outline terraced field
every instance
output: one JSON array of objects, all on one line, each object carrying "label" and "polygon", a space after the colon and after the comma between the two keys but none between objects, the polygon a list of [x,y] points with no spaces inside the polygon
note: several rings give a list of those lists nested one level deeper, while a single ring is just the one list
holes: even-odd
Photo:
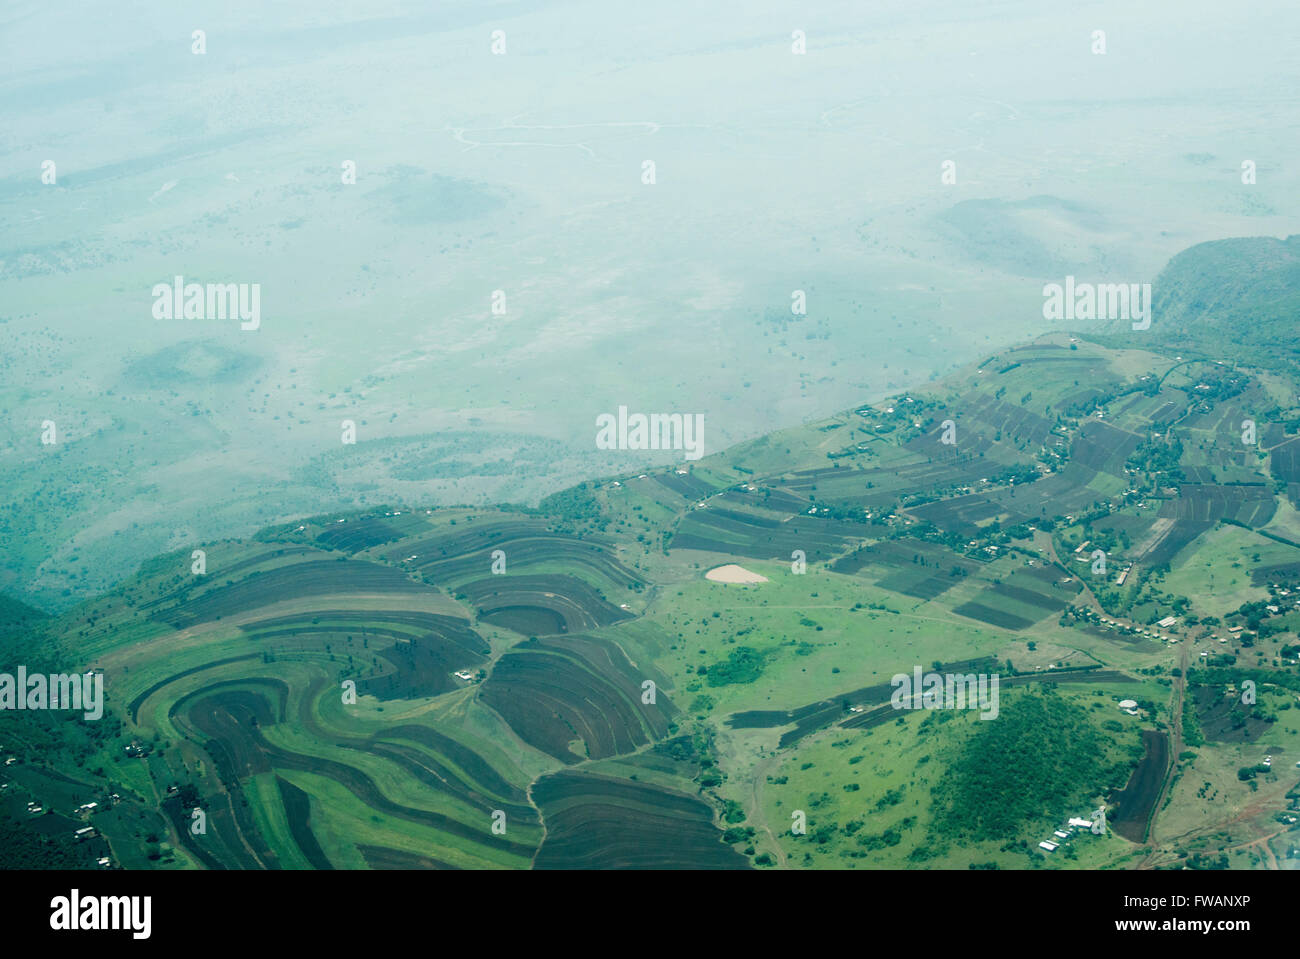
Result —
[{"label": "terraced field", "polygon": [[528,744],[569,764],[584,758],[599,759],[626,753],[667,736],[675,710],[666,695],[656,695],[653,703],[644,702],[643,685],[646,681],[615,643],[588,637],[566,637],[562,640],[530,640],[516,647],[500,659],[482,690],[482,702],[495,709]]},{"label": "terraced field", "polygon": [[[118,859],[179,869],[721,868],[885,865],[967,862],[937,831],[952,820],[909,784],[929,780],[926,763],[959,767],[971,725],[897,712],[892,678],[914,670],[991,675],[1045,716],[1087,716],[1129,765],[1102,768],[1071,755],[1069,730],[1026,726],[1087,781],[1061,783],[1059,792],[1116,809],[1116,836],[1086,854],[1092,863],[1120,863],[1159,833],[1167,778],[1196,761],[1176,745],[1172,716],[1198,717],[1209,750],[1241,749],[1299,716],[1242,717],[1219,690],[1195,685],[1185,712],[1170,632],[1189,649],[1281,662],[1294,637],[1281,589],[1300,586],[1300,546],[1277,532],[1292,440],[1281,421],[1260,424],[1272,452],[1241,451],[1236,422],[1260,390],[1223,374],[1198,393],[1198,371],[1150,373],[1173,359],[1116,352],[1062,338],[994,356],[945,382],[679,467],[580,485],[532,508],[383,508],[281,524],[245,542],[215,542],[156,558],[114,592],[36,629],[107,676],[117,731],[83,753],[115,805],[99,822]],[[979,852],[988,861],[1023,868],[1041,826],[1065,810],[1043,809]],[[1172,595],[1206,548],[1237,551],[1205,563],[1228,581],[1191,596]],[[737,561],[762,577],[744,588],[707,581],[706,570]],[[1271,608],[1209,609],[1213,596],[1272,596]],[[791,808],[810,815],[811,832],[791,831]],[[831,808],[842,821],[836,832],[820,822]],[[207,828],[192,831],[197,805]]]}]

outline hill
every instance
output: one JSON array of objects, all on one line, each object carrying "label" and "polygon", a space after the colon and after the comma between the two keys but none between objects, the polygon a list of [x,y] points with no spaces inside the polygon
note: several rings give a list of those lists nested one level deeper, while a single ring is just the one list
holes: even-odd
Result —
[{"label": "hill", "polygon": [[1300,360],[1300,343],[1295,334],[1295,317],[1300,314],[1300,234],[1282,240],[1266,237],[1226,239],[1199,244],[1173,257],[1152,285],[1153,299],[1152,341],[1163,349],[1186,354],[1234,361],[1269,368],[1294,368]]}]

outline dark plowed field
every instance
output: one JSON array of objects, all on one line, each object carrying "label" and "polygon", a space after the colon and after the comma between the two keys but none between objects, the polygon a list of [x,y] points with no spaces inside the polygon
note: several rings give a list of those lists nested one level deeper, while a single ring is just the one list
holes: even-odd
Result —
[{"label": "dark plowed field", "polygon": [[722,509],[693,510],[682,522],[669,545],[672,550],[690,549],[763,559],[788,558],[795,549],[803,550],[809,563],[837,556],[850,542],[863,538],[866,531],[862,525],[805,515],[783,520],[777,520],[752,513]]},{"label": "dark plowed field", "polygon": [[1269,468],[1273,476],[1289,484],[1300,483],[1300,438],[1292,438],[1273,449],[1270,457]]},{"label": "dark plowed field", "polygon": [[947,532],[954,532],[964,536],[974,535],[978,528],[978,524],[1003,514],[1006,507],[982,494],[967,494],[910,508],[911,514]]},{"label": "dark plowed field", "polygon": [[1192,689],[1198,722],[1207,741],[1222,743],[1234,743],[1255,742],[1273,725],[1260,717],[1257,710],[1242,703],[1240,692],[1230,693],[1225,686],[1195,685]]},{"label": "dark plowed field", "polygon": [[[676,710],[661,690],[654,705],[641,703],[643,675],[633,667],[618,647],[605,641],[575,636],[561,640],[536,640],[522,644],[503,656],[482,688],[482,701],[497,711],[525,742],[569,764],[587,758],[603,758],[628,752],[666,735],[668,722]],[[582,740],[586,752],[576,753],[569,748],[574,740]]]},{"label": "dark plowed field", "polygon": [[458,683],[452,674],[461,669],[474,669],[484,662],[490,647],[480,639],[478,643],[479,648],[471,651],[458,643],[446,641],[442,636],[430,634],[411,640],[400,640],[378,653],[393,666],[392,671],[376,677],[369,677],[358,682],[357,690],[386,701],[434,695],[458,688]]},{"label": "dark plowed field", "polygon": [[1153,566],[1165,565],[1171,563],[1175,556],[1199,536],[1211,528],[1213,523],[1193,520],[1179,519],[1154,548],[1142,558],[1143,563]]},{"label": "dark plowed field", "polygon": [[717,488],[698,478],[692,472],[681,476],[675,472],[652,475],[652,480],[679,496],[691,501],[703,499],[717,491]]},{"label": "dark plowed field", "polygon": [[524,792],[506,781],[496,770],[471,749],[427,726],[413,725],[402,725],[387,731],[381,737],[385,740],[403,740],[417,743],[447,758],[472,779],[482,789],[494,795],[519,803],[526,803],[527,797]]},{"label": "dark plowed field", "polygon": [[709,805],[691,796],[639,783],[566,771],[541,778],[532,789],[534,801],[541,807],[547,832],[534,864],[537,869],[748,869],[748,860],[723,843]]},{"label": "dark plowed field", "polygon": [[1164,504],[1159,514],[1164,517],[1211,525],[1226,518],[1252,527],[1265,525],[1272,519],[1277,507],[1270,488],[1262,486],[1185,485],[1180,486],[1179,497]]},{"label": "dark plowed field", "polygon": [[356,846],[371,869],[379,870],[455,870],[457,867],[441,861],[401,850],[362,844]]},{"label": "dark plowed field", "polygon": [[1110,823],[1115,832],[1133,842],[1140,843],[1145,841],[1149,819],[1160,792],[1169,763],[1169,739],[1167,734],[1154,730],[1143,730],[1142,735],[1146,752],[1144,757],[1134,770],[1126,787],[1112,798],[1119,806],[1117,813],[1111,818]]},{"label": "dark plowed field", "polygon": [[177,628],[213,621],[225,616],[246,612],[290,598],[328,595],[345,592],[398,593],[418,593],[432,591],[432,587],[412,581],[401,570],[362,561],[340,559],[315,560],[253,573],[245,579],[229,585],[218,586],[174,606],[153,612],[151,618]]},{"label": "dark plowed field", "polygon": [[1140,437],[1095,419],[1089,419],[1080,430],[1071,448],[1070,462],[1118,477],[1124,477],[1125,463],[1141,443]]},{"label": "dark plowed field", "polygon": [[334,867],[324,853],[311,829],[310,814],[310,798],[307,793],[280,777],[275,777],[292,835],[301,852],[315,870],[330,870]]},{"label": "dark plowed field", "polygon": [[975,602],[968,602],[954,608],[953,612],[960,615],[993,625],[1012,630],[1021,630],[1033,625],[1033,621],[1014,614]]},{"label": "dark plowed field", "polygon": [[529,636],[579,632],[597,628],[630,618],[630,614],[610,604],[590,585],[572,576],[557,574],[516,576],[507,574],[475,581],[460,588],[459,593],[476,607],[482,620]]},{"label": "dark plowed field", "polygon": [[883,542],[857,550],[831,564],[834,571],[849,574],[863,573],[882,588],[929,601],[941,595],[979,568],[979,564],[943,547],[917,540],[896,540]]},{"label": "dark plowed field", "polygon": [[240,656],[226,658],[177,672],[155,683],[136,696],[128,706],[133,724],[139,722],[138,713],[144,702],[153,694],[168,685],[186,676],[232,663],[260,658],[255,654],[249,654]]},{"label": "dark plowed field", "polygon": [[316,538],[317,542],[328,548],[342,550],[353,553],[401,538],[403,534],[377,517],[332,524]]},{"label": "dark plowed field", "polygon": [[[616,559],[603,543],[569,537],[525,527],[520,529],[497,529],[493,535],[474,542],[466,553],[450,554],[447,542],[422,546],[406,544],[388,556],[397,563],[414,554],[416,558],[406,563],[408,568],[416,569],[430,582],[451,585],[491,575],[494,551],[500,550],[505,553],[507,572],[521,572],[540,563],[559,564],[579,569],[614,588],[624,588],[640,582],[640,578]],[[423,547],[433,552],[420,553]]]}]

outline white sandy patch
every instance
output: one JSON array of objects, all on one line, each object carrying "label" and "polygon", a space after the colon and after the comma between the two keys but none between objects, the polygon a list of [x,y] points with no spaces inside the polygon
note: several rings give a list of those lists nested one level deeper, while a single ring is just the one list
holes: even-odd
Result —
[{"label": "white sandy patch", "polygon": [[705,574],[705,578],[711,581],[732,584],[751,584],[767,582],[767,578],[734,564],[728,564],[711,569]]}]

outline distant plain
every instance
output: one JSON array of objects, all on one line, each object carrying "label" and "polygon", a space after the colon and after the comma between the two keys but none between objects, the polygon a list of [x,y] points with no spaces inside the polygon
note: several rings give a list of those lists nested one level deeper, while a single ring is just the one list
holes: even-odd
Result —
[{"label": "distant plain", "polygon": [[[54,609],[117,582],[146,557],[305,515],[385,503],[531,502],[577,481],[675,457],[600,452],[593,443],[595,416],[618,408],[704,413],[706,453],[933,379],[990,351],[1043,333],[1041,285],[1064,277],[1149,283],[1172,254],[1207,239],[1292,233],[1289,202],[1298,192],[1297,42],[1269,26],[1288,6],[1276,1],[1225,15],[1219,2],[1099,3],[1048,11],[1038,4],[890,3],[659,4],[632,12],[603,3],[314,4],[310,21],[258,4],[115,4],[88,15],[65,3],[9,3],[0,20],[0,410],[0,588]],[[241,333],[237,321],[152,319],[150,289],[178,274],[197,282],[261,283],[262,329]],[[358,423],[358,445],[340,444],[341,420]],[[1107,55],[1090,53],[1092,30],[1107,30]],[[1240,163],[1257,161],[1258,184],[1241,185]],[[807,316],[790,314],[793,290],[807,291]],[[59,445],[40,445],[43,421],[57,423]],[[191,31],[207,30],[207,54],[191,54]],[[807,32],[808,54],[791,55],[793,29]],[[490,33],[505,30],[507,54],[492,56]],[[41,184],[42,161],[56,161],[57,184]],[[943,161],[956,162],[956,185],[940,183]],[[341,183],[343,161],[356,161],[357,183]],[[492,291],[505,291],[505,315],[490,312]],[[643,161],[656,163],[656,184],[642,184]]]}]

